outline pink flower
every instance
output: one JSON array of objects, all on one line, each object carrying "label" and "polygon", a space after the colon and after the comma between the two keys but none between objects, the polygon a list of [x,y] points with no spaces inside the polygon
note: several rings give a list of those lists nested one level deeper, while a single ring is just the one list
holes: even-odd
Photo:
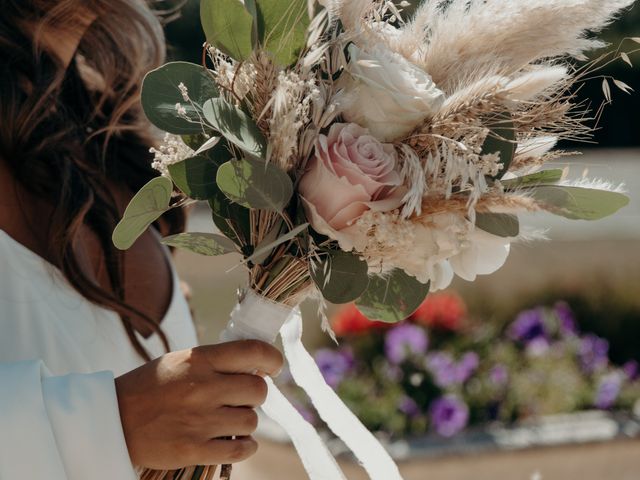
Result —
[{"label": "pink flower", "polygon": [[400,175],[396,170],[397,154],[393,145],[382,143],[370,135],[367,130],[355,124],[333,124],[327,136],[320,134],[315,146],[315,156],[310,160],[307,171],[300,181],[299,190],[310,222],[316,231],[340,242],[341,247],[346,250],[362,247],[366,232],[359,232],[355,225],[356,220],[368,210],[389,211],[396,209],[402,204],[402,192],[398,188],[402,183]]}]

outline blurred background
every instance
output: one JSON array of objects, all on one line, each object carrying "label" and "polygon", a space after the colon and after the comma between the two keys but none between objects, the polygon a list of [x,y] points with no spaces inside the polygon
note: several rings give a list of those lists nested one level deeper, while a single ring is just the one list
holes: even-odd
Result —
[{"label": "blurred background", "polygon": [[[321,331],[315,305],[305,305],[305,343],[313,352],[326,378],[368,427],[378,432],[401,463],[406,480],[429,478],[441,480],[466,478],[500,480],[529,479],[640,480],[640,388],[637,364],[640,359],[640,195],[640,94],[628,95],[614,88],[613,103],[606,108],[592,144],[565,144],[560,147],[580,153],[555,162],[559,168],[569,167],[570,178],[588,176],[625,184],[632,203],[614,217],[594,223],[574,222],[549,215],[531,216],[522,222],[545,231],[549,241],[515,244],[506,266],[497,273],[472,283],[457,280],[447,292],[430,297],[415,317],[393,329],[364,323],[352,309],[332,307],[330,311],[341,344],[337,346]],[[193,291],[193,306],[203,342],[215,342],[236,300],[235,290],[246,282],[237,257],[209,258],[179,252],[177,269]],[[289,445],[278,441],[278,432],[264,427],[267,438],[255,458],[236,468],[235,479],[305,479],[300,462]],[[184,6],[181,17],[167,26],[171,59],[200,62],[202,43],[199,22],[199,1],[191,0]],[[640,3],[605,32],[604,37],[615,48],[630,52],[640,46],[626,37],[640,37]],[[634,69],[619,58],[601,74],[618,79],[640,92],[640,54],[630,54]],[[596,110],[604,100],[601,77],[585,84],[577,96]],[[212,227],[206,207],[197,207],[191,218],[190,231],[210,231]],[[349,478],[365,478],[364,473],[346,456],[342,459]],[[313,414],[294,388],[289,393],[299,400],[299,408],[314,422]]]}]

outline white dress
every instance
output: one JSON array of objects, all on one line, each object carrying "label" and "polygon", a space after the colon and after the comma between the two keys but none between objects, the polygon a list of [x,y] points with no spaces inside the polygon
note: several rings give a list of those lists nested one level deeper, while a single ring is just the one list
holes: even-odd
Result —
[{"label": "white dress", "polygon": [[[127,450],[122,431],[114,385],[114,378],[141,365],[143,361],[134,350],[117,314],[91,304],[72,288],[57,269],[0,230],[0,480],[27,478],[35,480],[130,480],[136,478]],[[181,293],[174,271],[173,297],[162,326],[173,350],[188,348],[197,345],[196,334],[187,304]],[[161,356],[164,350],[157,334],[140,340],[151,356]]]}]

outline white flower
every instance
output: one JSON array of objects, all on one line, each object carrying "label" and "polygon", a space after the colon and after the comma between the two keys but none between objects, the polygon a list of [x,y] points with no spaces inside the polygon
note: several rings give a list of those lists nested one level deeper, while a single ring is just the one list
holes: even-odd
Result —
[{"label": "white flower", "polygon": [[513,238],[505,238],[493,235],[477,228],[468,235],[467,240],[463,246],[461,251],[450,259],[451,265],[455,274],[467,281],[474,281],[478,275],[485,275],[492,274],[503,266],[507,259],[510,252],[510,244]]},{"label": "white flower", "polygon": [[352,44],[348,48],[350,59],[342,85],[350,101],[344,106],[343,115],[345,119],[369,129],[371,133],[381,141],[386,142],[393,141],[409,133],[427,119],[433,116],[441,107],[445,98],[444,94],[434,83],[429,75],[400,55],[378,45],[366,51]]},{"label": "white flower", "polygon": [[162,142],[157,148],[151,148],[150,153],[154,154],[154,159],[152,165],[153,168],[161,173],[165,177],[170,178],[168,167],[194,156],[195,152],[188,146],[184,142],[180,136],[170,134],[166,133]]}]

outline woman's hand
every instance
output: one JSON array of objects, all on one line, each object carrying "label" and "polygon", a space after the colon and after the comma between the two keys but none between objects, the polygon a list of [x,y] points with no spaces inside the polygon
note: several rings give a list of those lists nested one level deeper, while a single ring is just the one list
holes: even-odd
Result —
[{"label": "woman's hand", "polygon": [[[256,430],[258,419],[254,409],[266,400],[267,386],[264,380],[257,372],[272,376],[278,374],[283,364],[282,356],[278,350],[268,344],[256,341],[243,341],[203,347],[168,354],[116,379],[116,387],[124,433],[132,462],[137,466],[162,470],[169,470],[195,465],[216,465],[238,462],[254,454],[258,445],[250,435]],[[230,441],[220,437],[238,437]]]}]

